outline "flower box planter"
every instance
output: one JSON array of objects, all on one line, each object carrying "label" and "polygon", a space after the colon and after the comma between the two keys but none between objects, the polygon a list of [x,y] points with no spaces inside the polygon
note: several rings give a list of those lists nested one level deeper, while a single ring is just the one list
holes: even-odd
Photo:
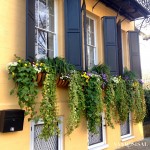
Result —
[{"label": "flower box planter", "polygon": [[58,76],[56,83],[57,83],[57,87],[65,87],[63,88],[68,87],[69,81],[64,79],[62,79],[59,77]]},{"label": "flower box planter", "polygon": [[46,73],[41,72],[37,74],[37,79],[36,80],[38,84],[39,87],[43,85],[43,82],[45,78]]}]

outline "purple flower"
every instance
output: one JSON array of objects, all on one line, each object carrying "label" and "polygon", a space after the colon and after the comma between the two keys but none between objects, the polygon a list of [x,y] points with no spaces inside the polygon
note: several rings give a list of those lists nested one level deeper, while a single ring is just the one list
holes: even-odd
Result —
[{"label": "purple flower", "polygon": [[108,82],[107,77],[107,75],[102,73],[101,76],[104,81]]},{"label": "purple flower", "polygon": [[145,83],[141,80],[143,79],[139,79],[138,81],[140,84],[144,84]]},{"label": "purple flower", "polygon": [[87,72],[87,74],[86,72],[87,76],[91,77],[93,75],[91,73]]},{"label": "purple flower", "polygon": [[129,78],[130,77],[126,76],[124,78],[125,81],[129,80]]}]

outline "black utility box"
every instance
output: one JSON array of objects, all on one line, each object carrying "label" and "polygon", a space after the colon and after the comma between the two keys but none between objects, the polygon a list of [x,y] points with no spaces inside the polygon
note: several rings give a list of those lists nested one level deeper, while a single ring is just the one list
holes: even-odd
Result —
[{"label": "black utility box", "polygon": [[7,110],[0,110],[0,132],[12,132],[19,131],[23,130],[24,116],[24,110],[18,109],[9,109]]}]

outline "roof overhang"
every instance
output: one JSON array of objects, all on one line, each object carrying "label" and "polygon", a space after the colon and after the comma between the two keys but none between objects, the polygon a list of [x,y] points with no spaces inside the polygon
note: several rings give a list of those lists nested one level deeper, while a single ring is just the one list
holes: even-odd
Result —
[{"label": "roof overhang", "polygon": [[137,20],[135,19],[143,17],[146,18],[150,15],[150,10],[147,9],[141,4],[136,0],[99,0],[99,2],[101,2],[106,5],[106,6],[111,8],[117,12],[119,14],[126,17],[128,19],[132,21]]}]

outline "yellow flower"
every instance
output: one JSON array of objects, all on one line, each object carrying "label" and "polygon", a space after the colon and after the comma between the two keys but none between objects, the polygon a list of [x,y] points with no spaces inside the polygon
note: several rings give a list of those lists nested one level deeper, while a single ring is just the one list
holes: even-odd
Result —
[{"label": "yellow flower", "polygon": [[12,72],[12,76],[15,76],[15,74],[16,73]]},{"label": "yellow flower", "polygon": [[38,66],[40,64],[37,63],[34,65]]},{"label": "yellow flower", "polygon": [[86,82],[88,82],[88,79],[86,79]]},{"label": "yellow flower", "polygon": [[43,63],[40,63],[40,66],[43,66]]},{"label": "yellow flower", "polygon": [[24,64],[25,67],[27,67],[27,64]]},{"label": "yellow flower", "polygon": [[137,87],[138,86],[138,82],[135,81],[132,85],[134,86],[132,87]]},{"label": "yellow flower", "polygon": [[21,63],[21,60],[19,58],[18,62]]}]

